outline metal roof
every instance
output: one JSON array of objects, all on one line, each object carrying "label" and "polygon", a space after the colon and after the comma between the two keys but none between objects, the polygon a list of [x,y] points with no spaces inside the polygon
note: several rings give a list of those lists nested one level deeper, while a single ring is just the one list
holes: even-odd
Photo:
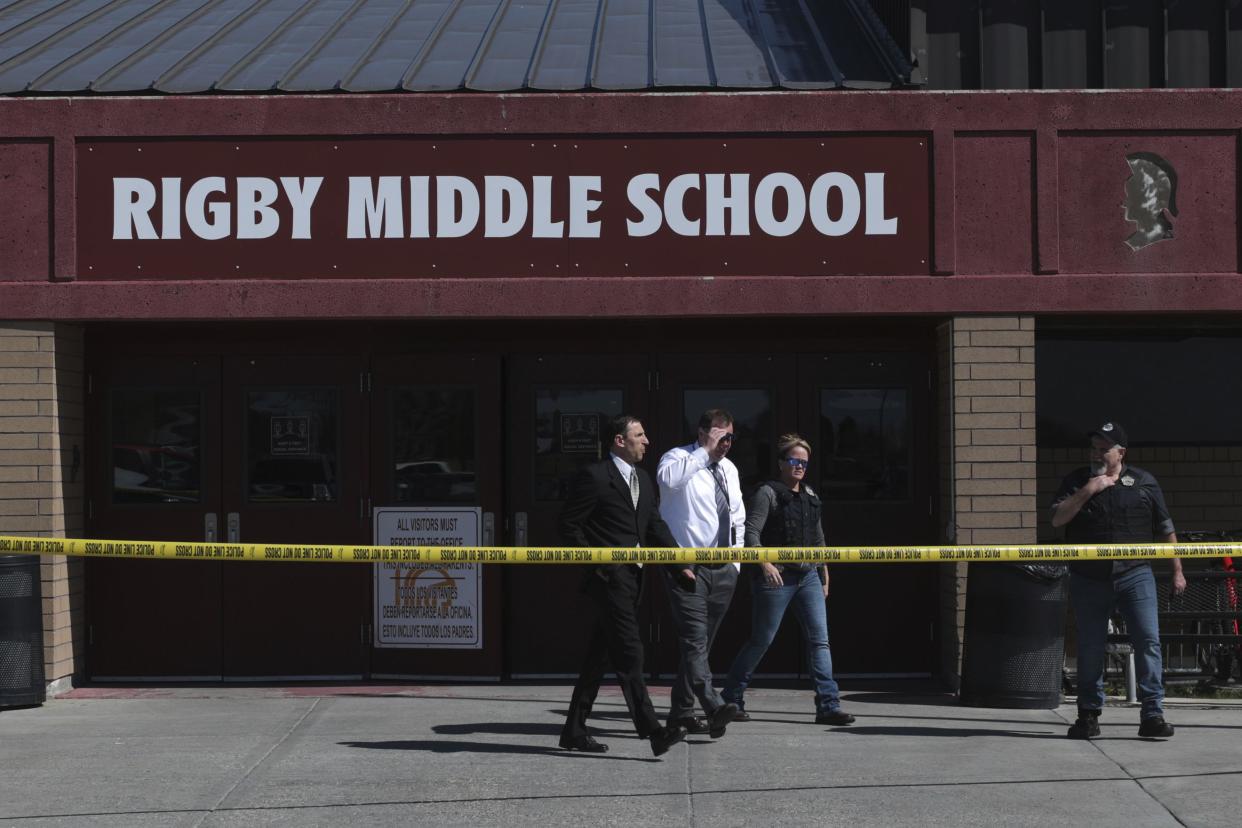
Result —
[{"label": "metal roof", "polygon": [[268,93],[577,90],[835,88],[884,88],[905,83],[911,68],[865,0],[0,0],[0,94]]}]

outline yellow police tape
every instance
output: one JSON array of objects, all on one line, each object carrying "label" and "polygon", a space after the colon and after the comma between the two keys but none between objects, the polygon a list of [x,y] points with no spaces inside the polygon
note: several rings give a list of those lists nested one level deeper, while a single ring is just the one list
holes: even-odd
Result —
[{"label": "yellow police tape", "polygon": [[154,541],[97,540],[0,536],[0,554],[26,554],[116,558],[231,561],[447,564],[481,563],[496,564],[613,564],[620,563],[683,564],[738,562],[747,563],[1016,562],[1139,559],[1242,556],[1242,543],[1206,543],[1099,545],[959,546],[751,548],[618,548],[367,546],[244,543],[240,544]]}]

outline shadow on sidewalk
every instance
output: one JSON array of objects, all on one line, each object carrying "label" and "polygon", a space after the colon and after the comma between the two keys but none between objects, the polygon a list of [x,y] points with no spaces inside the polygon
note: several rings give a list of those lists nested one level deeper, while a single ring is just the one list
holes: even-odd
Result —
[{"label": "shadow on sidewalk", "polygon": [[560,725],[551,723],[511,722],[483,722],[479,723],[449,724],[432,726],[432,732],[443,735],[464,735],[478,733],[484,733],[506,735],[522,735],[558,737],[562,729]]},{"label": "shadow on sidewalk", "polygon": [[1037,739],[1066,739],[1062,732],[1045,732],[1023,731],[999,728],[948,728],[897,726],[854,726],[830,728],[830,732],[853,735],[919,736],[946,737],[955,738],[979,736],[1011,737]]},{"label": "shadow on sidewalk", "polygon": [[464,753],[538,755],[557,757],[647,762],[660,762],[658,757],[630,757],[605,754],[591,754],[564,750],[557,747],[548,747],[488,742],[433,740],[393,740],[370,742],[339,742],[343,746],[357,748],[379,750],[402,750],[428,752],[441,754]]},{"label": "shadow on sidewalk", "polygon": [[900,705],[912,705],[934,707],[956,707],[960,706],[955,696],[945,692],[940,692],[928,694],[918,693],[875,691],[850,692],[842,690],[841,697],[844,702],[867,704],[872,703]]}]

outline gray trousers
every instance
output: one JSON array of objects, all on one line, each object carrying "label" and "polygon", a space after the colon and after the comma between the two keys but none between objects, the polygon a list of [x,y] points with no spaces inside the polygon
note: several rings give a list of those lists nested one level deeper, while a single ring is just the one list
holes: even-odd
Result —
[{"label": "gray trousers", "polygon": [[669,721],[694,715],[696,697],[705,713],[709,714],[725,702],[713,686],[709,655],[712,644],[731,601],[737,580],[737,569],[730,564],[714,569],[696,565],[694,569],[696,580],[693,594],[682,588],[670,573],[671,567],[665,568],[666,582],[673,618],[677,628],[679,651],[679,670],[671,688]]}]

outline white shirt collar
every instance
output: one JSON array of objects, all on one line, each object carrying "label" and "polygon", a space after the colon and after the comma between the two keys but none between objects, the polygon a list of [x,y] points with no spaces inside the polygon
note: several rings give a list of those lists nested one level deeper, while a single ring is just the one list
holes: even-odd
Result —
[{"label": "white shirt collar", "polygon": [[611,457],[621,474],[624,481],[628,485],[630,481],[630,477],[633,472],[634,468],[631,464],[621,458],[616,454],[610,452]]}]

